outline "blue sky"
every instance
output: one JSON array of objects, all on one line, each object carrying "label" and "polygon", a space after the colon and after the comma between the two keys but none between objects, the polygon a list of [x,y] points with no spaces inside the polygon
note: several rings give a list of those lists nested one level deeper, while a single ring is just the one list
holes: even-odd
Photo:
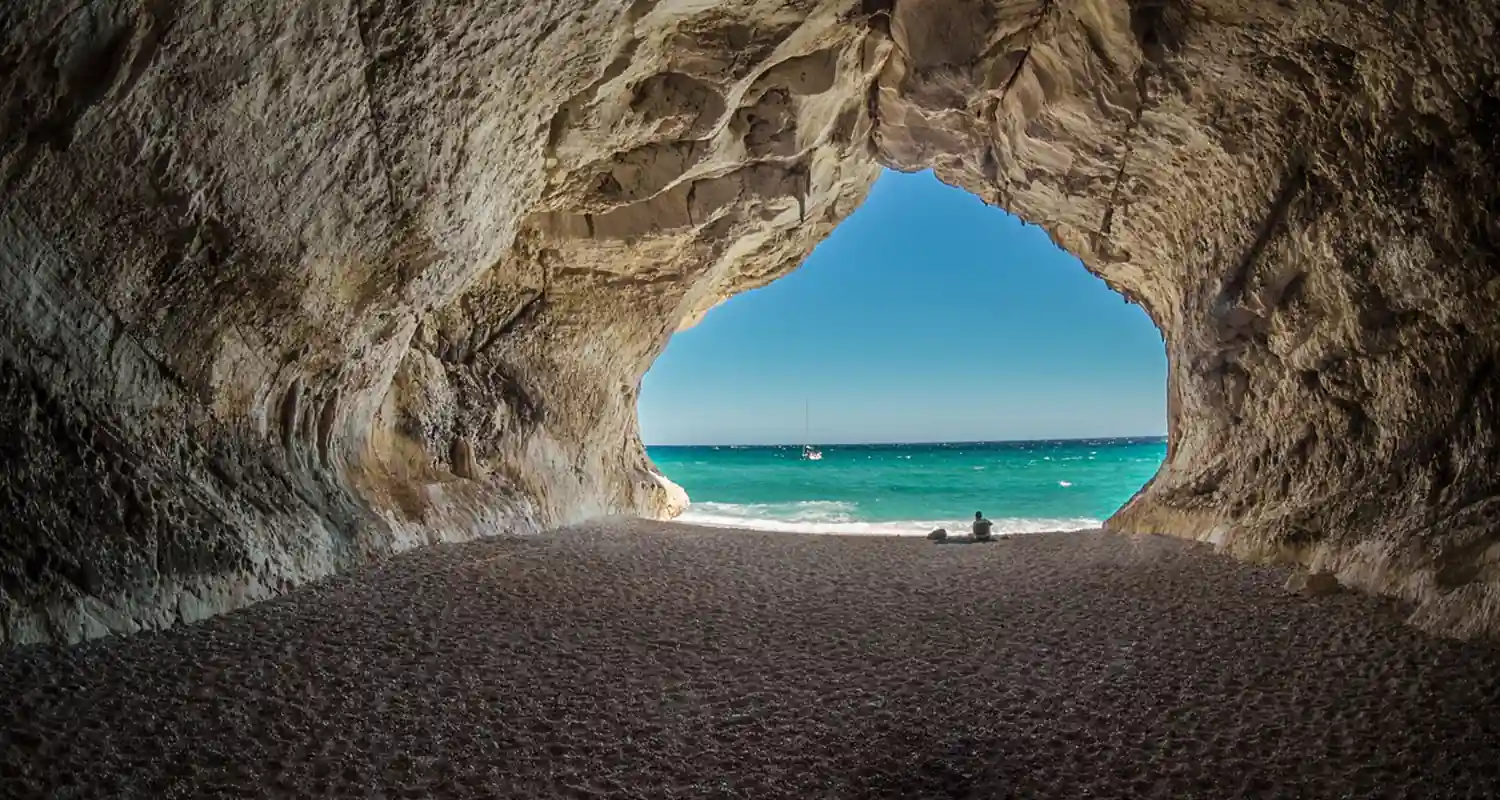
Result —
[{"label": "blue sky", "polygon": [[712,310],[698,326],[678,333],[644,379],[638,410],[646,444],[802,443],[805,403],[809,405],[813,443],[960,441],[1164,434],[1166,366],[1162,339],[1148,318],[1052,244],[1044,232],[937,180],[928,172],[910,175],[887,171],[875,184],[866,202],[831,234],[795,272],[761,289],[740,295]]}]

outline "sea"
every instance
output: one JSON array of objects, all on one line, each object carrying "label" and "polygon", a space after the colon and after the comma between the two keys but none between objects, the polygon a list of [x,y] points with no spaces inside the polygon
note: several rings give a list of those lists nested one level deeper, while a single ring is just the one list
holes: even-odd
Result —
[{"label": "sea", "polygon": [[696,524],[787,532],[918,535],[942,527],[953,533],[966,533],[977,510],[993,521],[995,533],[1033,533],[1096,528],[1152,478],[1166,454],[1164,438],[1105,439],[917,444],[818,445],[822,459],[805,459],[802,446],[652,446],[647,451],[659,469],[688,492],[692,503],[679,520]]}]

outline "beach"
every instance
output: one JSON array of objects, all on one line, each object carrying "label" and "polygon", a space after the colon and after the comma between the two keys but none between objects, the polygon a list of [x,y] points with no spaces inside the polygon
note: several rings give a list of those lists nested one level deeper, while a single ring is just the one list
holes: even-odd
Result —
[{"label": "beach", "polygon": [[499,538],[414,552],[200,624],[70,648],[31,648],[0,657],[0,797],[488,797],[511,798],[1486,797],[1500,792],[1500,648],[1436,638],[1406,626],[1399,606],[1353,592],[1308,599],[1284,591],[1285,570],[1245,565],[1189,542],[1090,531],[1005,537],[991,544],[938,546],[918,538],[771,533],[614,519],[529,538]]},{"label": "beach", "polygon": [[967,530],[976,510],[985,513],[998,533],[1032,533],[1094,529],[1127,502],[1158,469],[1167,450],[1164,437],[949,443],[816,445],[820,458],[811,460],[799,445],[738,445],[654,446],[647,449],[654,466],[687,491],[693,500],[680,521],[713,526],[783,532],[926,535],[932,529]]}]

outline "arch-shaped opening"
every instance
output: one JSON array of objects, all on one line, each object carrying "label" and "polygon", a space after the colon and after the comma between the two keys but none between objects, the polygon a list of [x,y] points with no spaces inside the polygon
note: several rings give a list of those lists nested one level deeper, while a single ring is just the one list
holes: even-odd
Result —
[{"label": "arch-shaped opening", "polygon": [[1165,357],[1159,333],[1141,309],[1126,302],[1037,229],[925,173],[885,172],[875,181],[865,202],[811,252],[802,266],[771,284],[731,298],[675,337],[645,377],[638,405],[643,439],[654,466],[692,497],[684,522],[789,531],[925,535],[936,528],[967,532],[975,508],[986,509],[999,534],[1097,528],[1154,475],[1165,451]]},{"label": "arch-shaped opening", "polygon": [[1414,602],[1421,624],[1462,634],[1500,631],[1500,535],[1491,521],[1500,492],[1499,235],[1500,101],[1492,4],[1037,2],[576,3],[551,12],[462,2],[440,15],[403,3],[343,15],[263,14],[254,25],[204,6],[92,4],[76,13],[24,0],[6,18],[0,161],[0,389],[6,465],[1,620],[7,643],[131,632],[231,609],[397,550],[621,512],[660,514],[674,503],[641,449],[634,414],[640,379],[673,332],[725,298],[783,275],[857,205],[879,169],[924,170],[1040,227],[1160,326],[1168,355],[1168,450],[1162,470],[1108,527],[1210,540],[1236,555],[1335,570],[1345,582]]}]

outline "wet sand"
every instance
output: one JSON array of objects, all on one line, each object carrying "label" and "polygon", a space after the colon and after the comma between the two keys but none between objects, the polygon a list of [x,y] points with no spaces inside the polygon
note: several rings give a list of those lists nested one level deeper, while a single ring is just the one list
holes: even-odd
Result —
[{"label": "wet sand", "polygon": [[1500,794],[1500,648],[1433,638],[1403,625],[1399,608],[1351,593],[1311,600],[1286,595],[1281,570],[1244,566],[1193,544],[1086,532],[1012,537],[990,544],[939,547],[926,540],[755,533],[636,522],[578,528],[540,538],[495,540],[426,550],[240,612],[174,631],[0,656],[0,797],[432,797],[811,798],[1030,797],[1488,797]]}]

